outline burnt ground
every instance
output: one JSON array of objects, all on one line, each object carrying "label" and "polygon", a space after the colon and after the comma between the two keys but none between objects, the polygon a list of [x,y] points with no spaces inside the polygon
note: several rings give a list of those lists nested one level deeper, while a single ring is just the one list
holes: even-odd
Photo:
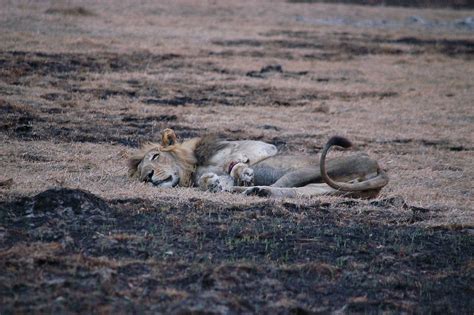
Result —
[{"label": "burnt ground", "polygon": [[[474,309],[473,167],[473,67],[474,45],[472,11],[348,6],[293,1],[222,4],[210,2],[133,3],[125,1],[109,6],[83,1],[66,5],[6,3],[0,17],[0,105],[1,168],[0,181],[0,271],[0,313],[114,313],[118,312],[207,313],[443,313],[470,314]],[[282,152],[316,155],[330,135],[343,134],[379,161],[392,180],[375,201],[364,201],[330,197],[287,200],[204,193],[191,189],[160,190],[127,179],[126,157],[143,142],[156,140],[163,128],[174,128],[181,140],[214,132],[230,139],[256,139],[276,144]]]},{"label": "burnt ground", "polygon": [[1,238],[3,250],[0,256],[2,270],[0,290],[4,301],[3,312],[143,312],[188,313],[192,312],[229,313],[322,313],[333,311],[372,313],[376,312],[469,313],[474,306],[472,298],[472,258],[474,247],[472,235],[449,230],[425,229],[404,225],[424,218],[428,210],[404,205],[404,211],[382,225],[378,219],[384,216],[384,209],[404,202],[397,198],[364,204],[362,212],[356,216],[348,214],[347,204],[333,204],[317,203],[310,206],[302,206],[289,202],[282,203],[264,202],[247,207],[210,204],[195,200],[180,206],[167,202],[148,202],[138,199],[105,201],[83,190],[58,189],[48,190],[33,197],[1,205]]}]

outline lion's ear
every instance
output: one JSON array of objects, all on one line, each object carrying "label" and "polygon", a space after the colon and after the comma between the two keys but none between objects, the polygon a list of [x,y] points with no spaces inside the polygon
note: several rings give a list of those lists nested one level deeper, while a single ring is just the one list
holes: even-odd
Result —
[{"label": "lion's ear", "polygon": [[175,145],[177,142],[177,137],[175,133],[172,129],[168,128],[166,128],[161,132],[162,140],[162,146],[165,147],[169,146],[170,145]]}]

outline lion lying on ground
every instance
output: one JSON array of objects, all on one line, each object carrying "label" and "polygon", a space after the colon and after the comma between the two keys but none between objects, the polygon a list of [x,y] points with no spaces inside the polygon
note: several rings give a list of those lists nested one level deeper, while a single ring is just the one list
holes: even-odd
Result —
[{"label": "lion lying on ground", "polygon": [[352,145],[346,138],[334,137],[329,140],[323,149],[319,163],[315,159],[303,156],[278,154],[277,149],[274,145],[259,141],[226,141],[213,136],[192,139],[179,143],[173,130],[165,129],[162,133],[161,144],[147,144],[135,155],[129,159],[129,175],[143,182],[148,182],[158,187],[194,186],[206,191],[217,192],[221,191],[240,192],[249,195],[291,197],[329,195],[343,195],[359,198],[374,198],[388,182],[388,177],[380,168],[376,161],[361,153],[345,157],[336,158],[326,162],[326,156],[330,148],[335,145],[347,148]]}]

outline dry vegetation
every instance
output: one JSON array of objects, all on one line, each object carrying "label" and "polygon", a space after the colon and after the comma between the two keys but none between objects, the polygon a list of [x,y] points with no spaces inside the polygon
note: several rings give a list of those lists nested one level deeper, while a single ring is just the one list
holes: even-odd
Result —
[{"label": "dry vegetation", "polygon": [[[118,1],[111,5],[84,1],[46,2],[0,1],[0,163],[0,312],[160,312],[173,313],[200,312],[229,313],[426,312],[473,313],[474,276],[473,156],[474,144],[474,45],[472,11],[392,8],[266,1],[230,2],[190,1],[141,1]],[[392,179],[378,200],[368,202],[339,198],[276,200],[235,195],[202,193],[189,188],[163,190],[130,181],[126,176],[126,155],[144,141],[155,140],[163,128],[172,127],[182,139],[213,131],[229,138],[259,139],[276,144],[281,150],[316,155],[326,139],[335,134],[346,135],[360,148],[379,160]]]}]

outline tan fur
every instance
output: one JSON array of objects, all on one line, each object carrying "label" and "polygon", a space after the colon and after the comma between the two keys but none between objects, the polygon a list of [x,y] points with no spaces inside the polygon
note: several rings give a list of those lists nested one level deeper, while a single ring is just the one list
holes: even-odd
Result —
[{"label": "tan fur", "polygon": [[196,160],[194,153],[195,145],[199,140],[197,137],[196,139],[192,139],[181,144],[177,143],[173,145],[169,145],[165,147],[163,145],[154,143],[147,143],[141,146],[140,151],[130,157],[128,164],[130,177],[139,177],[139,165],[143,160],[146,154],[151,151],[157,151],[170,154],[173,159],[176,163],[179,170],[180,179],[179,186],[192,186],[192,175],[195,170]]},{"label": "tan fur", "polygon": [[227,144],[222,142],[217,135],[207,135],[200,139],[198,143],[197,143],[195,151],[195,155],[198,165],[206,165],[214,154],[219,151],[226,147]]},{"label": "tan fur", "polygon": [[191,180],[193,172],[195,171],[196,159],[192,150],[191,151],[192,146],[188,148],[189,147],[177,144],[176,145],[172,145],[162,149],[162,151],[171,153],[173,155],[179,166],[180,172],[180,186],[191,186],[192,184]]},{"label": "tan fur", "polygon": [[384,171],[377,167],[377,175],[372,178],[359,182],[338,182],[333,180],[328,174],[326,170],[326,157],[331,147],[335,145],[347,148],[351,147],[352,145],[347,139],[340,137],[332,137],[326,144],[322,152],[320,162],[320,169],[321,175],[325,183],[331,187],[337,190],[347,192],[374,191],[378,191],[388,183],[388,177]]}]

